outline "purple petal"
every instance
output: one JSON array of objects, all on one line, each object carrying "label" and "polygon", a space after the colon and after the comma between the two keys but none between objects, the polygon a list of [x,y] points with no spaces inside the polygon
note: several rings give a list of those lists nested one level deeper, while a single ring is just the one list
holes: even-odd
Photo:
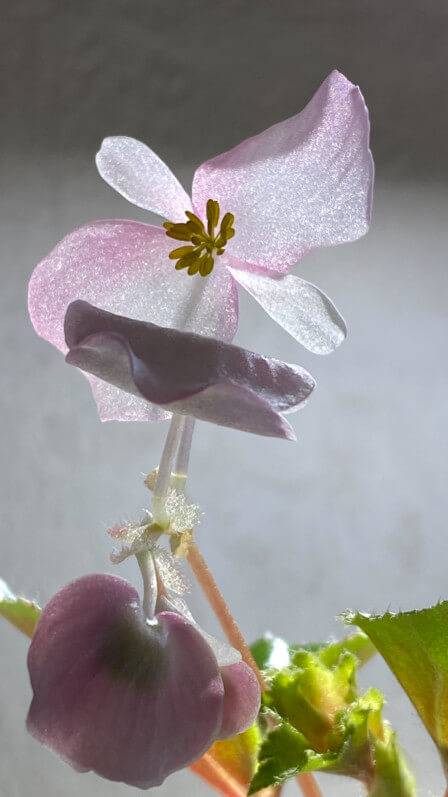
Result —
[{"label": "purple petal", "polygon": [[191,209],[191,200],[177,179],[165,163],[148,147],[140,141],[124,136],[105,138],[96,157],[96,162],[99,173],[107,183],[133,204],[176,222],[183,221],[185,212]]},{"label": "purple petal", "polygon": [[259,683],[253,671],[245,662],[241,661],[241,654],[226,642],[221,641],[204,631],[196,622],[184,600],[178,596],[159,595],[157,603],[157,610],[178,612],[193,625],[201,634],[213,651],[219,665],[224,686],[224,698],[222,723],[218,739],[229,738],[243,732],[252,725],[258,715],[261,697]]},{"label": "purple petal", "polygon": [[216,658],[219,667],[222,668],[237,663],[241,661],[241,653],[227,642],[213,636],[206,631],[197,623],[184,599],[178,595],[159,595],[157,601],[157,611],[167,611],[180,613],[186,619],[196,628],[211,648]]},{"label": "purple petal", "polygon": [[[216,267],[206,279],[189,277],[184,271],[177,271],[168,256],[173,244],[161,228],[126,220],[102,220],[84,226],[68,234],[34,270],[29,287],[29,313],[37,333],[63,351],[67,351],[64,336],[64,318],[68,305],[74,300],[81,298],[114,312],[150,321],[168,327],[177,327],[231,340],[236,332],[238,320],[238,301],[236,284],[227,269]],[[116,388],[89,377],[102,420],[151,420],[162,417],[167,417],[167,413],[134,396],[124,394]]]},{"label": "purple petal", "polygon": [[235,215],[235,237],[227,244],[226,252],[251,264],[267,269],[283,272],[314,248],[355,240],[366,232],[370,224],[373,178],[373,162],[369,147],[369,122],[367,109],[359,89],[338,72],[333,71],[302,112],[203,164],[195,173],[193,185],[193,203],[197,212],[203,216],[207,199],[212,198],[220,202],[223,213],[229,211]]},{"label": "purple petal", "polygon": [[279,413],[296,409],[306,401],[314,387],[314,380],[304,369],[262,356],[214,339],[163,328],[108,313],[79,300],[70,305],[66,317],[66,341],[70,349],[66,361],[125,390],[176,412],[183,413],[208,421],[259,434],[291,438],[294,432]]},{"label": "purple petal", "polygon": [[254,297],[267,313],[300,343],[315,354],[328,354],[335,350],[345,339],[347,330],[344,320],[328,297],[314,285],[296,276],[291,275],[275,278],[245,270],[231,268],[230,270],[235,279]]},{"label": "purple petal", "polygon": [[258,681],[252,669],[244,662],[240,662],[221,668],[221,675],[224,686],[224,700],[222,724],[218,739],[230,738],[248,729],[254,722],[259,712],[261,695]]},{"label": "purple petal", "polygon": [[105,778],[144,788],[160,785],[168,774],[193,762],[213,743],[221,726],[223,698],[223,685],[215,657],[199,633],[180,615],[168,612],[157,615],[157,624],[150,625],[145,621],[137,593],[129,583],[113,576],[91,575],[73,582],[61,590],[50,602],[41,616],[29,652],[28,663],[34,695],[28,718],[28,728],[34,737],[53,750],[80,771],[93,770]]}]

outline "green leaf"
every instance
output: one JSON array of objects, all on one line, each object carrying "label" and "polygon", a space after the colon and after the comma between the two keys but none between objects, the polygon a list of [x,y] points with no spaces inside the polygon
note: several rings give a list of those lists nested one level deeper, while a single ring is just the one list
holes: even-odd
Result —
[{"label": "green leaf", "polygon": [[353,704],[338,715],[337,720],[344,738],[338,752],[338,756],[333,765],[332,769],[335,773],[351,776],[369,784],[374,776],[375,768],[373,749],[378,734],[382,735],[384,729],[381,714],[384,703],[384,698],[378,690],[371,688]]},{"label": "green leaf", "polygon": [[255,641],[250,647],[251,652],[258,667],[262,670],[267,670],[272,668],[277,669],[281,669],[290,663],[290,654],[288,644],[282,639],[274,636],[270,634],[266,634],[265,636]]},{"label": "green leaf", "polygon": [[354,698],[353,686],[355,677],[356,658],[345,652],[334,667],[330,668],[323,664],[318,654],[300,650],[294,653],[293,666],[277,673],[272,679],[268,693],[264,699],[267,706],[274,710],[297,730],[305,735],[311,748],[316,750],[335,749],[340,741],[339,735],[334,723],[335,713]]},{"label": "green leaf", "polygon": [[369,797],[414,797],[416,793],[415,782],[397,740],[395,732],[389,731],[389,738],[385,741],[377,740],[374,750],[375,762],[375,776],[368,792]]},{"label": "green leaf", "polygon": [[346,652],[353,654],[358,659],[358,668],[367,663],[376,653],[376,648],[366,634],[362,633],[358,633],[347,637],[339,641],[327,644],[320,652],[320,657],[324,664],[330,667],[335,665],[342,654]]},{"label": "green leaf", "polygon": [[[330,772],[355,778],[362,782],[373,797],[415,797],[414,782],[394,735],[382,716],[384,699],[380,692],[371,688],[363,696],[359,695],[356,679],[357,669],[374,654],[375,648],[367,634],[359,633],[335,643],[289,646],[283,641],[270,636],[256,642],[253,649],[258,661],[267,671],[267,689],[263,695],[263,703],[270,720],[267,724],[267,735],[259,749],[258,766],[250,786],[250,793],[285,782],[293,776],[315,771]],[[274,662],[276,658],[286,662],[282,669],[276,669]]]},{"label": "green leaf", "polygon": [[259,765],[251,784],[249,794],[253,794],[263,788],[283,783],[296,775],[317,771],[349,776],[361,781],[367,788],[369,797],[416,797],[415,784],[395,735],[381,716],[384,700],[378,690],[370,689],[352,705],[338,713],[335,719],[342,741],[336,750],[317,751],[310,746],[308,739],[288,722],[278,718],[280,725],[269,733],[260,750]]},{"label": "green leaf", "polygon": [[259,668],[263,670],[276,669],[281,669],[288,666],[297,652],[304,651],[312,653],[318,653],[323,663],[330,667],[334,665],[344,652],[349,652],[355,655],[358,660],[358,666],[362,666],[375,655],[376,649],[368,637],[363,633],[358,633],[335,642],[323,642],[288,645],[286,641],[281,638],[268,634],[254,642],[251,646],[251,652]]},{"label": "green leaf", "polygon": [[38,605],[31,601],[15,596],[4,581],[0,578],[0,615],[29,637],[33,636],[35,627],[42,611]]},{"label": "green leaf", "polygon": [[447,777],[448,777],[448,600],[431,608],[394,614],[388,612],[381,616],[374,616],[358,613],[346,613],[342,618],[349,624],[359,626],[370,638],[410,698],[429,733],[438,747]]},{"label": "green leaf", "polygon": [[306,765],[308,744],[305,737],[288,723],[284,721],[278,728],[269,733],[262,745],[259,756],[260,764],[252,780],[248,794],[254,794],[264,788],[282,783],[300,772],[302,766]]}]

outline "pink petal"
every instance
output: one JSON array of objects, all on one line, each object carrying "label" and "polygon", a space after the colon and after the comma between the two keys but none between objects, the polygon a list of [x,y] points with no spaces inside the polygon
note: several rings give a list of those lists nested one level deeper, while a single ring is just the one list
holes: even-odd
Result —
[{"label": "pink petal", "polygon": [[[101,220],[81,227],[67,235],[34,270],[29,287],[29,313],[36,332],[65,353],[67,349],[64,338],[64,318],[68,305],[74,300],[81,298],[114,312],[146,320],[169,327],[177,327],[231,340],[236,332],[238,320],[238,302],[236,284],[227,269],[216,267],[207,278],[190,277],[183,271],[177,271],[168,256],[174,245],[161,228],[127,220]],[[90,377],[95,398],[102,420],[149,420],[169,416],[166,412],[152,406],[148,403]]]},{"label": "pink petal", "polygon": [[370,224],[373,178],[373,162],[369,147],[369,122],[367,109],[359,89],[335,70],[328,77],[302,112],[291,118],[274,126],[200,166],[193,179],[193,203],[197,212],[203,216],[207,199],[212,198],[220,202],[223,213],[229,211],[235,215],[235,237],[227,244],[226,252],[251,264],[271,270],[283,272],[314,248],[355,240],[366,232]]},{"label": "pink petal", "polygon": [[184,221],[185,210],[191,210],[191,200],[177,179],[168,167],[151,149],[141,142],[130,137],[121,136],[105,138],[96,157],[96,162],[99,173],[107,183],[133,204],[176,222]]},{"label": "pink petal", "polygon": [[81,771],[91,770],[108,779],[143,788],[159,785],[172,772],[190,764],[204,753],[214,741],[221,726],[223,697],[223,685],[214,655],[195,628],[179,615],[167,612],[157,615],[157,624],[147,625],[142,612],[138,595],[131,585],[122,579],[105,575],[92,575],[78,580],[63,588],[50,602],[41,616],[29,651],[28,662],[34,695],[27,722],[28,728],[34,737],[60,755],[75,768]]},{"label": "pink petal", "polygon": [[329,298],[314,285],[296,276],[291,275],[275,278],[245,270],[231,268],[230,270],[235,279],[255,298],[267,313],[300,343],[315,354],[328,354],[335,350],[345,339],[347,332],[345,322]]},{"label": "pink petal", "polygon": [[219,739],[230,738],[248,729],[254,722],[259,712],[261,695],[258,680],[250,667],[244,661],[221,668],[221,675],[224,686],[224,693],[223,716]]},{"label": "pink petal", "polygon": [[294,439],[292,430],[279,413],[297,409],[307,400],[314,387],[314,379],[301,367],[274,360],[214,339],[164,328],[105,312],[81,301],[70,304],[66,317],[66,338],[70,351],[66,358],[68,362],[121,388],[172,410],[223,425],[259,434]]}]

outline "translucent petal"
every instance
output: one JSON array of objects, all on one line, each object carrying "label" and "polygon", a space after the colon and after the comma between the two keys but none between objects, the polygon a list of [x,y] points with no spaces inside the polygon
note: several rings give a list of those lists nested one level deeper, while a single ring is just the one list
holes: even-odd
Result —
[{"label": "translucent petal", "polygon": [[[64,318],[67,307],[74,300],[81,298],[108,310],[169,327],[175,327],[232,340],[237,329],[238,315],[238,301],[236,284],[226,268],[217,266],[208,278],[190,277],[186,273],[177,271],[168,256],[173,246],[162,228],[127,220],[100,220],[86,225],[68,234],[35,268],[29,286],[29,313],[36,332],[65,353],[67,349],[64,337]],[[150,420],[170,416],[168,413],[91,376],[92,387],[102,420]]]},{"label": "translucent petal", "polygon": [[230,268],[230,271],[235,278],[259,303],[267,313],[300,343],[315,354],[328,354],[335,350],[345,339],[347,332],[345,322],[329,298],[314,285],[294,275],[287,275],[280,278],[274,278],[248,271]]},{"label": "translucent petal", "polygon": [[373,162],[369,147],[369,122],[367,109],[359,89],[338,72],[333,71],[302,112],[274,126],[200,166],[193,179],[193,206],[203,218],[207,198],[211,197],[219,201],[222,213],[229,211],[235,215],[235,235],[226,246],[227,253],[259,267],[284,272],[313,248],[355,240],[366,232],[370,222],[373,179]]},{"label": "translucent petal", "polygon": [[109,313],[78,300],[69,306],[66,316],[66,340],[70,350],[66,358],[68,362],[131,393],[142,396],[173,411],[222,425],[258,434],[294,439],[294,433],[280,413],[295,410],[305,403],[314,388],[314,380],[302,367],[267,358],[233,345],[210,338],[160,327]]},{"label": "translucent petal", "polygon": [[57,753],[79,771],[91,770],[108,779],[143,788],[159,785],[172,772],[192,763],[214,742],[221,726],[224,688],[215,656],[197,630],[179,614],[166,612],[157,615],[155,624],[146,624],[137,592],[127,581],[110,575],[92,575],[74,581],[54,596],[43,612],[30,647],[28,660],[33,696],[27,722],[28,729],[37,740]]},{"label": "translucent petal", "polygon": [[177,179],[168,167],[151,149],[141,142],[130,137],[120,136],[105,138],[96,157],[96,162],[99,173],[107,183],[132,203],[138,206],[175,222],[184,221],[185,210],[191,210],[191,200]]}]

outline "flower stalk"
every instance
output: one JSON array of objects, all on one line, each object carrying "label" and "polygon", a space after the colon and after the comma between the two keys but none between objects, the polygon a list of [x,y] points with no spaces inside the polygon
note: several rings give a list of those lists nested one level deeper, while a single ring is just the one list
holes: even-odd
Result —
[{"label": "flower stalk", "polygon": [[154,521],[163,528],[168,525],[169,521],[165,506],[165,502],[169,487],[175,457],[181,438],[185,422],[185,418],[181,415],[173,414],[161,459],[154,489],[153,503],[154,517]]},{"label": "flower stalk", "polygon": [[176,491],[184,494],[186,485],[192,440],[195,424],[195,419],[190,416],[186,417],[178,449],[173,477],[173,486]]},{"label": "flower stalk", "polygon": [[228,607],[205,560],[194,541],[191,543],[187,560],[207,600],[214,612],[230,644],[240,652],[243,660],[254,671],[263,692],[266,688],[266,684],[263,676],[257,665],[243,636]]},{"label": "flower stalk", "polygon": [[144,613],[147,620],[153,621],[155,616],[158,588],[158,583],[157,574],[153,557],[149,550],[144,550],[135,555],[142,575],[143,585],[144,590],[142,604]]},{"label": "flower stalk", "polygon": [[[248,646],[207,564],[196,543],[192,541],[189,549],[188,562],[209,604],[213,610],[229,642],[240,652],[245,663],[252,668],[263,692],[266,688],[266,682],[252,655]],[[180,492],[185,491],[195,419],[187,418],[182,432],[177,456],[174,476],[176,489]],[[207,754],[201,760],[211,777],[225,786],[228,794],[236,797],[242,792],[239,784],[233,783],[230,774],[211,756]],[[305,797],[322,797],[322,793],[315,779],[311,773],[306,773],[297,777],[297,782],[302,792]],[[273,794],[280,795],[283,787],[279,786]]]}]

